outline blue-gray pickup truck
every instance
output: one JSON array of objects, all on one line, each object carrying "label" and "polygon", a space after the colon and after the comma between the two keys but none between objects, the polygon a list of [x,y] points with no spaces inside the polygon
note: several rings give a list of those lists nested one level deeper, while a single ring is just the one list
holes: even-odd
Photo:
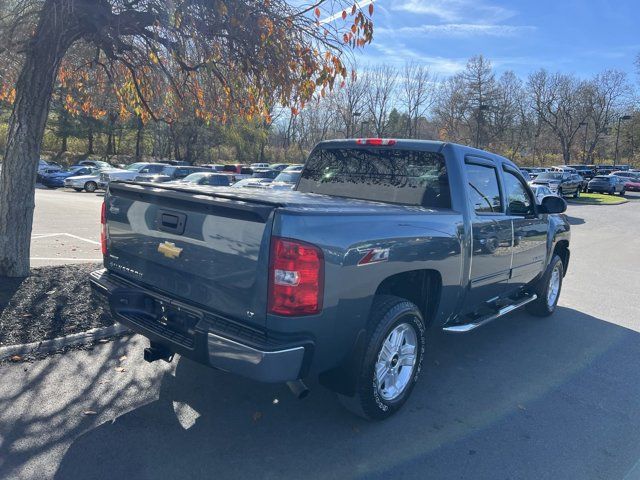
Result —
[{"label": "blue-gray pickup truck", "polygon": [[175,353],[215,368],[265,382],[286,382],[300,397],[307,393],[302,380],[313,375],[335,392],[348,408],[370,419],[387,418],[405,403],[419,377],[430,328],[440,328],[452,333],[468,332],[525,305],[533,315],[546,316],[554,313],[569,260],[569,225],[564,215],[566,201],[553,195],[538,203],[514,162],[485,151],[448,143],[410,140],[357,139],[321,142],[311,153],[294,191],[112,182],[105,197],[102,216],[102,250],[105,268],[91,274],[93,290],[108,302],[115,319],[151,340],[145,360],[171,359]]}]

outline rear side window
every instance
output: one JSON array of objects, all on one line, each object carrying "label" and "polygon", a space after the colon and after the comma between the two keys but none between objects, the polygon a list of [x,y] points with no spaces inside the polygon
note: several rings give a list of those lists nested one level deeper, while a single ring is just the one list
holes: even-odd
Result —
[{"label": "rear side window", "polygon": [[323,194],[342,197],[432,208],[451,208],[449,184],[444,157],[438,153],[387,148],[328,148],[316,150],[309,158],[301,177],[297,190],[301,192]]},{"label": "rear side window", "polygon": [[497,172],[497,170],[493,167],[475,164],[466,164],[466,170],[468,181],[468,189],[470,200],[475,211],[482,214],[493,213],[502,213],[502,204]]}]

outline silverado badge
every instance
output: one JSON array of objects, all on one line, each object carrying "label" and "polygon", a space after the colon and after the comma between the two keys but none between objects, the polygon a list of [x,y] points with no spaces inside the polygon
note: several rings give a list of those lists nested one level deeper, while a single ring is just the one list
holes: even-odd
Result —
[{"label": "silverado badge", "polygon": [[159,245],[157,251],[162,254],[166,257],[170,259],[175,259],[179,257],[183,250],[182,248],[176,247],[175,243],[165,241]]}]

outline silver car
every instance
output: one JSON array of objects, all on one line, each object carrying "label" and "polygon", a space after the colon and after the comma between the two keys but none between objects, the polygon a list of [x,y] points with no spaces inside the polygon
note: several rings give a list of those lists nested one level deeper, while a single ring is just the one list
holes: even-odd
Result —
[{"label": "silver car", "polygon": [[99,189],[106,189],[106,184],[100,181],[102,174],[107,174],[112,169],[107,169],[105,170],[97,170],[93,173],[89,175],[84,175],[71,177],[64,179],[64,188],[71,188],[79,192],[83,190],[92,193]]}]

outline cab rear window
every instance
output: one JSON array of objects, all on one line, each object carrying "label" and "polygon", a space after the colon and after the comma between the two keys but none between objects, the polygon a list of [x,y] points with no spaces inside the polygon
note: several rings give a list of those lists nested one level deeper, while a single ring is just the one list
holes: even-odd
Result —
[{"label": "cab rear window", "polygon": [[314,151],[308,159],[297,189],[298,191],[350,198],[433,208],[451,208],[449,182],[444,157],[439,153],[388,148],[326,148]]}]

